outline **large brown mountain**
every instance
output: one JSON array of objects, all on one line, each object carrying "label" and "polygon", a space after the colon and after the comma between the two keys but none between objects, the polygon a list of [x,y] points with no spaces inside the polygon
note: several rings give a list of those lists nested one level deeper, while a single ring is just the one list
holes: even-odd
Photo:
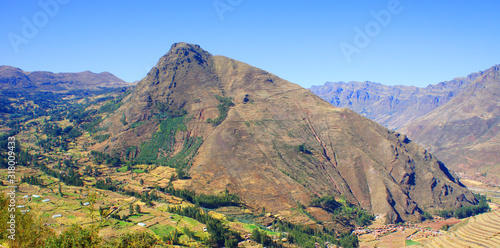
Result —
[{"label": "large brown mountain", "polygon": [[445,104],[462,91],[467,85],[478,77],[479,73],[476,73],[464,78],[457,78],[453,80],[432,85],[422,88],[411,86],[388,86],[378,83],[368,82],[328,82],[321,86],[312,86],[310,90],[328,102],[337,107],[348,108],[389,128],[395,130],[417,118],[422,116],[439,107]]},{"label": "large brown mountain", "polygon": [[[152,156],[160,158],[177,159],[194,144],[193,139],[202,138],[203,142],[197,151],[189,153],[192,158],[190,187],[199,192],[215,193],[227,190],[238,195],[253,209],[265,208],[269,211],[278,212],[292,208],[299,202],[306,205],[316,197],[330,195],[344,195],[347,200],[377,214],[387,214],[389,221],[409,220],[418,217],[422,209],[451,208],[476,202],[474,195],[459,183],[456,176],[451,173],[430,153],[407,138],[349,110],[334,107],[309,91],[267,72],[223,56],[213,56],[196,45],[176,43],[171,48],[139,83],[117,111],[102,123],[112,135],[110,139],[93,147],[111,153],[130,156],[130,150],[138,149],[137,153],[145,152],[147,142],[161,138],[162,142],[170,142],[170,148],[156,150]],[[160,124],[163,116],[179,116],[183,114],[184,125],[170,137],[157,135],[170,130],[180,118],[167,119]],[[228,98],[232,98],[233,106],[224,104]],[[224,107],[230,107],[225,118]]]},{"label": "large brown mountain", "polygon": [[104,88],[127,87],[131,85],[108,72],[96,73],[87,71],[76,73],[55,73],[43,71],[26,72],[18,68],[7,66],[0,66],[0,89],[27,90],[60,91],[88,89],[95,90],[95,89]]},{"label": "large brown mountain", "polygon": [[500,184],[498,177],[500,172],[500,66],[498,65],[479,73],[479,76],[460,93],[446,104],[415,120],[402,127],[400,131],[407,134],[411,139],[427,147],[443,161],[453,169],[462,172],[485,173],[490,180],[496,180],[496,184]]}]

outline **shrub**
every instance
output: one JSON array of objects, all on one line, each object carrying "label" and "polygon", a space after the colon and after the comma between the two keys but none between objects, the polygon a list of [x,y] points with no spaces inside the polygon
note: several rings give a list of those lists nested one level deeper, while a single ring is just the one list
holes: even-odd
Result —
[{"label": "shrub", "polygon": [[219,96],[215,95],[216,99],[219,100],[220,104],[217,107],[219,111],[219,115],[218,117],[214,119],[209,118],[208,117],[207,122],[212,124],[213,126],[217,126],[223,122],[226,118],[228,114],[228,112],[231,106],[234,106],[234,103],[232,102],[232,98]]},{"label": "shrub", "polygon": [[308,146],[304,143],[299,145],[296,148],[297,151],[305,154],[310,154],[308,155],[312,154],[312,152]]}]

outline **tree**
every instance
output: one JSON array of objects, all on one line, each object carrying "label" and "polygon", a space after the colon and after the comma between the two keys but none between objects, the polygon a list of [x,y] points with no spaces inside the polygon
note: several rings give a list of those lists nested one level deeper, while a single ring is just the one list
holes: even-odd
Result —
[{"label": "tree", "polygon": [[141,207],[139,205],[135,205],[135,210],[138,214],[139,213],[141,212]]},{"label": "tree", "polygon": [[231,248],[235,248],[238,247],[238,240],[236,239],[226,239],[225,242],[225,247]]},{"label": "tree", "polygon": [[63,197],[62,188],[61,184],[59,182],[59,190],[58,188],[60,196]]},{"label": "tree", "polygon": [[134,211],[133,206],[131,203],[129,206],[129,215],[133,215]]},{"label": "tree", "polygon": [[104,213],[105,209],[101,206],[99,206],[99,214],[101,221],[103,218],[104,216],[105,218],[105,211]]},{"label": "tree", "polygon": [[182,234],[182,233],[176,229],[174,230],[163,237],[163,241],[168,245],[173,245],[180,244],[179,239]]},{"label": "tree", "polygon": [[193,240],[197,237],[195,237],[195,232],[190,230],[188,229],[190,228],[184,227],[183,226],[182,230],[184,234],[188,236],[191,240]]},{"label": "tree", "polygon": [[261,234],[258,228],[254,228],[256,229],[253,229],[251,239],[257,242],[260,242],[261,238]]},{"label": "tree", "polygon": [[140,182],[141,186],[144,184],[144,180],[141,178],[139,182]]},{"label": "tree", "polygon": [[89,205],[86,207],[88,211],[88,217],[89,217],[93,220],[94,220],[96,216],[95,217],[94,210],[95,212],[94,205],[97,200],[97,196],[95,192],[90,193],[89,191],[86,201],[87,202],[89,202]]}]

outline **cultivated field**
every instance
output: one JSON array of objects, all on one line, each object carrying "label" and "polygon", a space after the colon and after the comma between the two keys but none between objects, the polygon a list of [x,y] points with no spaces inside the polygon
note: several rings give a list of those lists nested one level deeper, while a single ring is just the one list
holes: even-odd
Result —
[{"label": "cultivated field", "polygon": [[447,248],[476,247],[500,247],[500,210],[496,210],[491,212],[471,217],[462,224],[459,224],[457,227],[451,228],[449,233],[445,235],[431,239],[427,242],[423,243],[423,247],[443,247]]}]

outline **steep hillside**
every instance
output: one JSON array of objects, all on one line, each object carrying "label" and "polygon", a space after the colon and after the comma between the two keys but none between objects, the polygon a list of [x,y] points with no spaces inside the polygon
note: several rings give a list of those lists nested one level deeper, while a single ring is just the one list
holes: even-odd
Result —
[{"label": "steep hillside", "polygon": [[334,107],[309,91],[262,70],[222,56],[213,56],[196,45],[176,42],[169,51],[137,86],[116,112],[102,123],[101,128],[113,135],[110,139],[92,148],[127,157],[139,163],[153,163],[171,166],[180,171],[189,170],[190,177],[189,186],[199,192],[221,192],[227,190],[240,196],[246,204],[256,211],[264,207],[269,211],[280,212],[294,207],[298,202],[306,206],[315,198],[328,195],[345,196],[348,201],[379,214],[387,214],[388,221],[413,220],[418,219],[422,209],[449,208],[470,204],[477,201],[433,155],[407,138],[349,110]]},{"label": "steep hillside", "polygon": [[89,89],[124,87],[130,86],[130,85],[117,77],[107,72],[95,73],[88,71],[77,73],[55,73],[43,71],[26,72],[18,68],[7,66],[0,66],[0,89],[29,90],[58,91]]},{"label": "steep hillside", "polygon": [[397,129],[409,122],[428,113],[436,108],[445,104],[449,101],[479,75],[472,74],[465,78],[458,78],[450,81],[428,86],[423,88],[408,86],[388,86],[377,83],[369,82],[351,82],[347,83],[341,82],[334,83],[328,82],[322,86],[312,86],[310,90],[328,102],[337,107],[343,107],[351,109],[364,116],[376,121],[390,129]]},{"label": "steep hillside", "polygon": [[499,184],[498,176],[500,176],[500,157],[499,152],[500,143],[500,66],[495,66],[483,72],[464,90],[446,104],[404,126],[400,131],[407,134],[411,139],[427,147],[447,165],[456,170],[462,172],[484,173]]}]

